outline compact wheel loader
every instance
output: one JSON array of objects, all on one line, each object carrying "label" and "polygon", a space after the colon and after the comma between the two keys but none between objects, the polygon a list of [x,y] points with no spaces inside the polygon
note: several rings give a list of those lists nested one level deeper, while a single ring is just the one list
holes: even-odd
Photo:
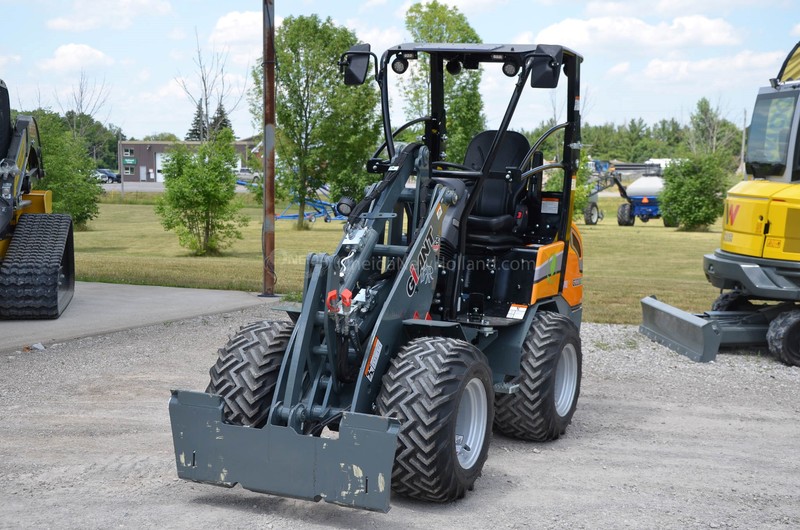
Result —
[{"label": "compact wheel loader", "polygon": [[4,157],[0,162],[0,319],[50,319],[59,317],[72,298],[74,290],[74,252],[72,219],[67,215],[52,213],[52,195],[50,191],[32,189],[35,180],[44,177],[39,136],[36,121],[32,116],[18,116],[12,127],[8,87],[0,80],[0,152]]},{"label": "compact wheel loader", "polygon": [[778,75],[769,86],[759,89],[749,130],[746,157],[746,178],[729,190],[726,198],[720,249],[703,257],[703,268],[708,281],[720,290],[720,295],[713,303],[710,311],[694,316],[649,297],[642,300],[643,316],[642,333],[697,361],[712,361],[721,346],[750,346],[767,345],[771,353],[786,364],[800,366],[800,105],[800,42],[787,57]]},{"label": "compact wheel loader", "polygon": [[[580,156],[579,72],[582,57],[561,46],[409,43],[393,47],[378,59],[365,44],[355,46],[339,59],[346,85],[363,84],[372,68],[380,88],[385,142],[367,163],[367,170],[381,176],[360,201],[341,199],[336,211],[346,217],[341,243],[333,254],[312,253],[307,257],[302,306],[289,311],[290,322],[257,322],[241,329],[219,352],[206,392],[173,391],[169,406],[178,476],[184,479],[230,487],[238,483],[254,491],[387,512],[391,492],[427,501],[444,502],[457,499],[473,488],[486,461],[493,431],[525,440],[550,441],[563,435],[575,411],[581,383],[582,243],[573,219],[574,187]],[[477,133],[460,162],[445,161],[447,132],[444,76],[479,67],[501,70],[511,79],[511,98],[498,129]],[[508,128],[525,88],[556,89],[560,81],[569,102],[568,117],[530,145],[526,137]],[[430,112],[392,130],[388,94],[389,72],[400,75],[421,58],[430,66]],[[557,132],[562,142],[561,162],[545,164],[540,145]],[[566,183],[560,191],[542,191],[544,171],[556,173]],[[395,137],[416,127],[420,141],[402,145]]]}]

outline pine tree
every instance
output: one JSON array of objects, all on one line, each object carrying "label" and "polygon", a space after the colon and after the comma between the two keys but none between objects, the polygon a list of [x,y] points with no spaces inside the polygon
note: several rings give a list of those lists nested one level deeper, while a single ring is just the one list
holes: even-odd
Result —
[{"label": "pine tree", "polygon": [[185,137],[185,141],[205,141],[208,137],[208,126],[204,114],[202,102],[202,98],[197,102],[197,108],[190,128]]},{"label": "pine tree", "polygon": [[210,126],[211,134],[215,134],[224,128],[232,129],[230,130],[233,131],[231,122],[223,105],[222,102],[220,102],[214,115],[211,121]]}]

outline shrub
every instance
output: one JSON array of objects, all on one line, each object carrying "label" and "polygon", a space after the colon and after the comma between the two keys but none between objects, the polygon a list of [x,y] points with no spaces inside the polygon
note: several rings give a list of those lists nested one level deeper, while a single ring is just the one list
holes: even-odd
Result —
[{"label": "shrub", "polygon": [[692,155],[667,167],[664,172],[665,186],[660,198],[660,205],[664,218],[676,221],[682,230],[690,231],[705,230],[723,213],[723,204],[728,178],[722,157],[712,154]]}]

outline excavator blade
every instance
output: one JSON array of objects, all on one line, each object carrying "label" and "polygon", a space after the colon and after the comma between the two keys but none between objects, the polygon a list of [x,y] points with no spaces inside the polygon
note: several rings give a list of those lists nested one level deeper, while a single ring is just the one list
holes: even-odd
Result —
[{"label": "excavator blade", "polygon": [[698,362],[709,362],[715,359],[721,343],[721,330],[715,321],[706,319],[681,310],[657,300],[653,295],[641,300],[643,319],[639,329],[640,333],[669,348]]}]

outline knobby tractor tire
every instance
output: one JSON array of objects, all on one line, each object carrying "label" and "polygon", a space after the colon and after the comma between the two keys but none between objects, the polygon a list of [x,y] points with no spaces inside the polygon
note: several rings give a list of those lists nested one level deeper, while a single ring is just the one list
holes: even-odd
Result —
[{"label": "knobby tractor tire", "polygon": [[72,219],[67,214],[23,214],[16,225],[7,252],[0,265],[0,319],[57,319],[73,298],[75,278],[73,231]]},{"label": "knobby tractor tire", "polygon": [[220,395],[223,399],[225,420],[232,424],[255,427],[262,427],[267,420],[280,369],[293,328],[290,322],[279,322],[261,321],[242,327],[218,352],[218,360],[210,370],[210,382],[206,390],[207,393]]},{"label": "knobby tractor tire", "polygon": [[712,304],[711,309],[713,311],[744,311],[754,309],[755,307],[745,296],[740,290],[733,290],[720,294]]},{"label": "knobby tractor tire", "polygon": [[491,373],[483,353],[467,342],[451,338],[436,337],[415,339],[402,348],[393,360],[383,379],[377,402],[379,414],[397,418],[401,423],[392,478],[392,488],[399,494],[418,499],[436,502],[447,502],[464,496],[480,475],[488,453],[494,409],[492,400],[493,390]]},{"label": "knobby tractor tire", "polygon": [[511,382],[519,384],[518,392],[511,394],[496,394],[494,429],[503,434],[520,439],[543,442],[556,439],[565,432],[575,411],[579,395],[582,370],[581,342],[577,328],[568,317],[553,312],[540,312],[534,318],[523,345],[520,366],[521,373]]},{"label": "knobby tractor tire", "polygon": [[627,202],[619,205],[617,214],[618,226],[633,226],[635,222],[635,216],[632,215],[631,204]]},{"label": "knobby tractor tire", "polygon": [[600,217],[599,213],[598,204],[589,202],[586,206],[584,210],[584,221],[586,225],[596,225]]},{"label": "knobby tractor tire", "polygon": [[767,341],[770,352],[785,364],[792,366],[800,366],[800,310],[790,310],[780,314],[770,322],[767,335]]}]

